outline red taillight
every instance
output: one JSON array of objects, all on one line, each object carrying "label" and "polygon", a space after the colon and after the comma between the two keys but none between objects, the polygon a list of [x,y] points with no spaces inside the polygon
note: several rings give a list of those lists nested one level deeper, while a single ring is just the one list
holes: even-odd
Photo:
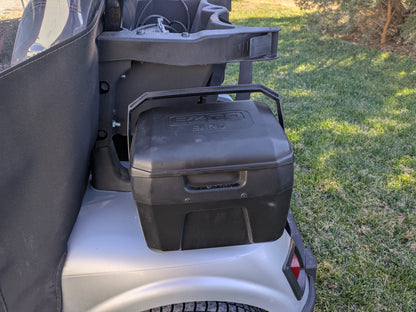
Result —
[{"label": "red taillight", "polygon": [[300,264],[298,259],[296,255],[296,253],[294,253],[293,256],[291,263],[290,268],[296,278],[297,280],[300,274]]}]

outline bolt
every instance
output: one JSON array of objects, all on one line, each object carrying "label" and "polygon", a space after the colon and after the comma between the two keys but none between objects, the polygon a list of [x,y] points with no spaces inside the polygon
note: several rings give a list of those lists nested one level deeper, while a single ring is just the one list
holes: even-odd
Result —
[{"label": "bolt", "polygon": [[248,197],[246,193],[242,193],[240,197],[243,199],[246,199]]},{"label": "bolt", "polygon": [[126,79],[126,75],[124,74],[119,77],[122,79]]},{"label": "bolt", "polygon": [[122,126],[121,125],[121,123],[114,120],[112,122],[112,127],[114,128]]},{"label": "bolt", "polygon": [[99,130],[98,133],[98,139],[101,140],[105,139],[107,136],[107,132],[103,130]]},{"label": "bolt", "polygon": [[110,88],[108,83],[104,81],[100,82],[100,93],[105,94],[103,93],[108,93],[109,89]]},{"label": "bolt", "polygon": [[183,36],[181,37],[188,37],[191,35],[187,32],[183,32],[181,35]]}]

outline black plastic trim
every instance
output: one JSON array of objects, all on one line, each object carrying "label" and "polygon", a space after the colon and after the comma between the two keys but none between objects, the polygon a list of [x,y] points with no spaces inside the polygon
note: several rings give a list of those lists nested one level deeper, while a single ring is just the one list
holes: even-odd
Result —
[{"label": "black plastic trim", "polygon": [[287,227],[288,232],[294,241],[298,249],[304,264],[305,264],[305,272],[308,279],[309,287],[308,297],[305,305],[302,310],[302,312],[313,312],[316,299],[316,290],[315,283],[316,277],[317,265],[311,250],[307,248],[305,248],[295,221],[292,213],[289,209],[287,220]]},{"label": "black plastic trim", "polygon": [[303,309],[302,308],[302,312],[312,312],[314,309],[314,307],[316,299],[315,279],[312,275],[311,277],[308,273],[309,281],[309,294],[305,305]]},{"label": "black plastic trim", "polygon": [[[290,251],[286,260],[283,268],[283,272],[285,275],[297,299],[300,300],[303,296],[305,289],[305,272],[303,260],[298,250],[294,241],[291,241]],[[297,280],[290,267],[291,266],[291,262],[295,253],[300,264],[300,274]]]},{"label": "black plastic trim", "polygon": [[246,61],[272,60],[277,58],[277,47],[279,27],[248,27],[231,25],[232,29],[215,29],[203,30],[196,33],[154,33],[140,34],[126,29],[116,32],[103,32],[98,38],[98,45],[100,53],[100,62],[121,61],[126,60],[180,66],[202,65]]}]

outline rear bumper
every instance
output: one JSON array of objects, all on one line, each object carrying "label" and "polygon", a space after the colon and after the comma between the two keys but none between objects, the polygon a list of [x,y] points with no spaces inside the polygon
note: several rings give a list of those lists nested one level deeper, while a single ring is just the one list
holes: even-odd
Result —
[{"label": "rear bumper", "polygon": [[292,213],[289,211],[287,222],[287,227],[286,229],[292,238],[295,242],[302,256],[303,261],[305,264],[305,270],[308,277],[309,288],[308,297],[305,305],[301,312],[308,312],[313,311],[316,298],[315,280],[316,278],[317,265],[314,257],[311,250],[309,248],[305,248],[295,221]]},{"label": "rear bumper", "polygon": [[307,301],[302,311],[303,312],[312,312],[314,308],[316,296],[315,282],[315,278],[312,276],[308,274],[309,280],[309,293]]}]

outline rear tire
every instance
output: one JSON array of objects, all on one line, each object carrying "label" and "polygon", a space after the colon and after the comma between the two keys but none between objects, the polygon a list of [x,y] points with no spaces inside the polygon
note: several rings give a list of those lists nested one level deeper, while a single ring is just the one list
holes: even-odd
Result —
[{"label": "rear tire", "polygon": [[191,302],[168,305],[160,307],[145,311],[143,312],[266,312],[265,310],[247,305],[243,304],[225,302],[207,301],[202,301],[198,302]]}]

